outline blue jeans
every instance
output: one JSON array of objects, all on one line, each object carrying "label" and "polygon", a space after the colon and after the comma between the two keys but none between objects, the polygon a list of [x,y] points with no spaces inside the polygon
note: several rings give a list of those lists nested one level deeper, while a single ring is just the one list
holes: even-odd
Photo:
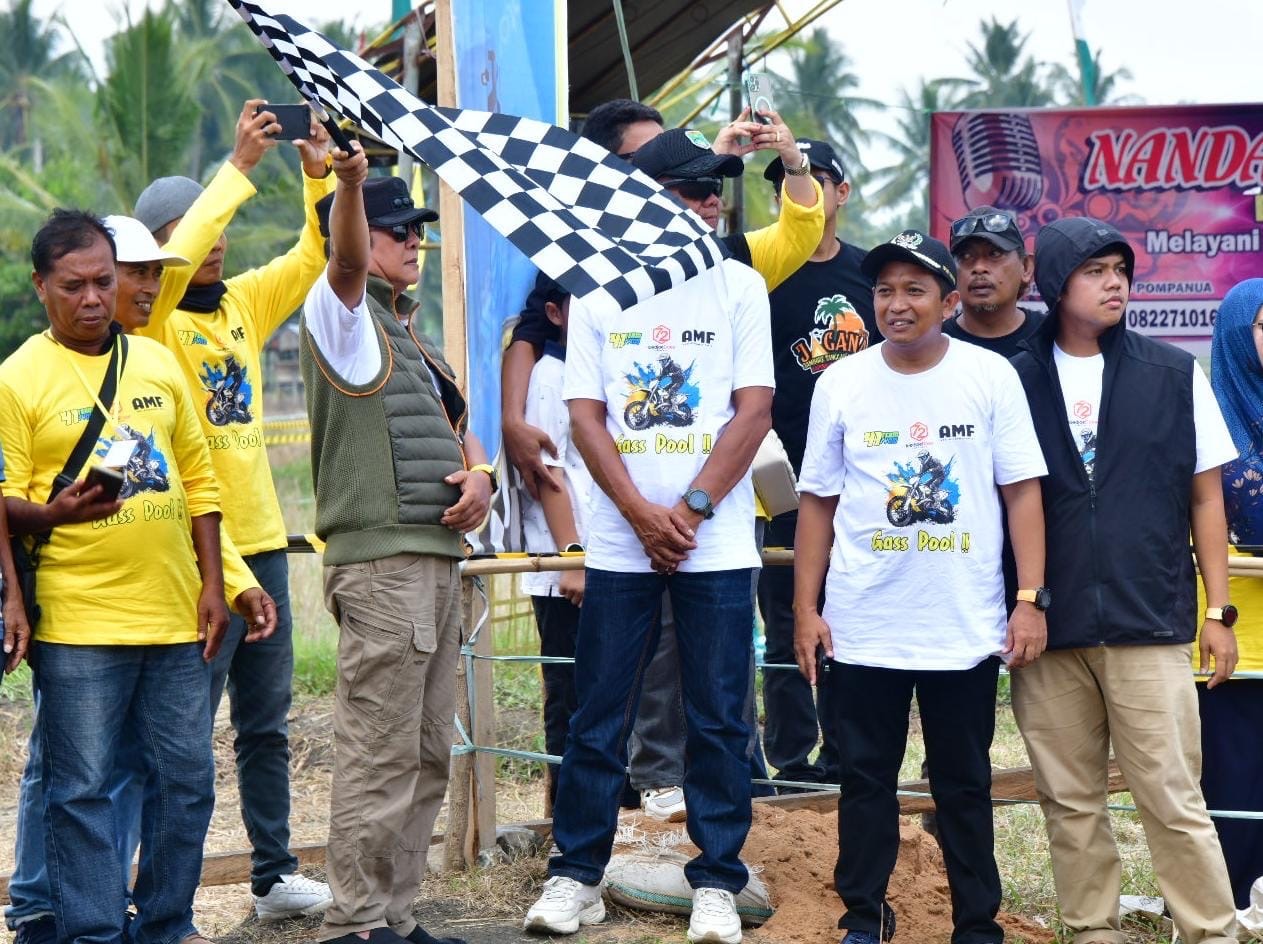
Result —
[{"label": "blue jeans", "polygon": [[750,569],[697,573],[618,573],[588,569],[575,659],[578,708],[571,721],[554,810],[554,837],[562,854],[550,860],[549,871],[589,885],[599,884],[611,853],[627,759],[627,739],[635,719],[644,673],[658,645],[662,591],[669,592],[675,617],[689,761],[683,781],[689,837],[701,851],[684,869],[690,885],[740,892],[749,876],[739,856],[751,823],[748,751],[749,730],[742,715],[750,676],[752,608]]},{"label": "blue jeans", "polygon": [[244,558],[258,582],[276,603],[277,625],[274,635],[265,640],[245,645],[246,621],[234,613],[222,645],[211,666],[211,712],[214,717],[226,684],[229,697],[242,819],[252,847],[251,881],[257,884],[298,870],[298,862],[289,849],[290,833],[289,824],[290,806],[288,716],[291,707],[293,666],[292,621],[288,582],[288,560],[284,549],[251,555]]},{"label": "blue jeans", "polygon": [[[34,722],[28,746],[28,757],[20,783],[16,830],[15,865],[9,884],[9,905],[4,912],[7,925],[11,931],[24,921],[53,916],[53,906],[45,854],[44,805],[39,698],[37,690],[34,700]],[[116,827],[115,843],[123,882],[130,897],[131,879],[131,864],[140,841],[140,812],[145,773],[143,753],[134,740],[134,731],[123,731],[123,746],[115,755],[115,768],[111,779],[110,800],[115,811]]]},{"label": "blue jeans", "polygon": [[80,944],[119,944],[123,938],[123,914],[127,897],[117,849],[118,818],[111,801],[118,753],[130,739],[142,755],[145,774],[141,827],[142,851],[134,895],[139,914],[130,931],[136,944],[172,944],[194,931],[192,905],[201,872],[203,842],[213,808],[214,773],[210,734],[209,668],[202,659],[200,643],[142,646],[79,646],[37,643],[32,661],[40,704],[39,745],[44,796],[44,840],[51,900],[59,939]]}]

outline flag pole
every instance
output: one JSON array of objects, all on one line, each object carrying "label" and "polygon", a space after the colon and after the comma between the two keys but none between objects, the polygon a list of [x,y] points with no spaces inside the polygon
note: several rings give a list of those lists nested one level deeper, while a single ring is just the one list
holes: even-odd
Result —
[{"label": "flag pole", "polygon": [[1068,0],[1068,4],[1072,30],[1080,73],[1084,104],[1090,107],[1098,105],[1096,98],[1097,70],[1090,49],[1086,41],[1081,18],[1083,0]]}]

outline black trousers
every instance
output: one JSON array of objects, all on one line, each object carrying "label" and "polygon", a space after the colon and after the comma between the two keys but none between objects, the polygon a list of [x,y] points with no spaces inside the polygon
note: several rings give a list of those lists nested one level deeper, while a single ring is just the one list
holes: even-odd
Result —
[{"label": "black trousers", "polygon": [[[1221,810],[1263,811],[1263,752],[1257,748],[1259,733],[1263,728],[1263,679],[1237,679],[1207,691],[1204,681],[1197,684],[1202,741],[1202,788],[1207,808]],[[1214,818],[1230,879],[1236,908],[1244,909],[1250,905],[1250,885],[1263,874],[1263,821]]]},{"label": "black trousers", "polygon": [[[544,691],[543,710],[545,752],[559,756],[564,754],[571,718],[577,706],[574,666],[570,664],[541,664]],[[579,621],[580,609],[561,596],[532,596],[531,600],[534,608],[540,640],[540,656],[574,657]],[[555,799],[559,765],[549,764],[548,796],[550,809]]]},{"label": "black trousers", "polygon": [[[763,691],[766,718],[763,739],[764,752],[769,765],[777,769],[776,779],[822,783],[837,783],[839,774],[837,745],[827,701],[829,693],[823,686],[816,692],[797,670],[769,669],[764,672]],[[765,661],[770,664],[794,663],[793,566],[772,566],[763,567],[758,580],[757,600],[764,623],[766,639]],[[793,547],[798,512],[789,512],[772,519],[764,536],[764,547]],[[809,757],[822,737],[823,742],[814,763]]]},{"label": "black trousers", "polygon": [[830,662],[825,673],[841,753],[841,794],[839,802],[839,856],[835,871],[835,887],[846,909],[838,927],[880,935],[887,886],[899,849],[898,775],[906,747],[911,699],[916,693],[953,907],[953,944],[999,944],[1004,934],[995,919],[1001,900],[1001,884],[994,858],[989,750],[994,732],[995,699],[999,660],[992,657],[971,669],[958,671],[905,671]]}]

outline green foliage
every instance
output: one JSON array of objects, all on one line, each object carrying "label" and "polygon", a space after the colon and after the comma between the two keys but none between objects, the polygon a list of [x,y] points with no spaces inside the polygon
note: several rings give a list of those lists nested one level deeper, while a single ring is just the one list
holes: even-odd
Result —
[{"label": "green foliage", "polygon": [[25,261],[11,261],[12,257],[6,254],[0,264],[0,299],[6,299],[0,318],[0,360],[15,351],[28,337],[47,327],[47,319],[31,285],[29,256],[19,257]]},{"label": "green foliage", "polygon": [[184,64],[175,43],[171,13],[145,11],[140,22],[112,36],[107,45],[108,76],[98,92],[98,106],[102,128],[106,133],[115,190],[120,202],[125,204],[155,178],[183,172],[185,158],[197,120],[198,107],[189,86]]}]

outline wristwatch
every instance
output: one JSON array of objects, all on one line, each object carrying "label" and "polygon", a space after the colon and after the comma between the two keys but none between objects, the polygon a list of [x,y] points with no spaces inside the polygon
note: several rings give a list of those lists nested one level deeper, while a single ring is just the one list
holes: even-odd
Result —
[{"label": "wristwatch", "polygon": [[684,493],[682,497],[687,507],[692,511],[703,516],[704,521],[714,517],[714,506],[708,493],[702,489],[691,488]]},{"label": "wristwatch", "polygon": [[1039,611],[1046,611],[1050,607],[1052,600],[1051,590],[1045,586],[1034,589],[1017,590],[1016,597],[1017,601],[1032,603]]},{"label": "wristwatch", "polygon": [[576,542],[571,542],[564,547],[563,551],[566,553],[584,553],[585,549],[583,544]]},{"label": "wristwatch", "polygon": [[1239,619],[1239,613],[1237,607],[1229,602],[1222,607],[1215,608],[1213,607],[1207,607],[1205,611],[1205,619],[1219,621],[1227,628],[1231,629]]},{"label": "wristwatch", "polygon": [[498,479],[494,467],[488,464],[483,463],[474,465],[469,468],[469,472],[483,472],[487,474],[490,480],[492,492],[498,491]]},{"label": "wristwatch", "polygon": [[807,176],[810,172],[810,161],[807,154],[804,151],[801,155],[801,163],[796,167],[791,167],[783,162],[784,169],[786,174],[792,176]]}]

